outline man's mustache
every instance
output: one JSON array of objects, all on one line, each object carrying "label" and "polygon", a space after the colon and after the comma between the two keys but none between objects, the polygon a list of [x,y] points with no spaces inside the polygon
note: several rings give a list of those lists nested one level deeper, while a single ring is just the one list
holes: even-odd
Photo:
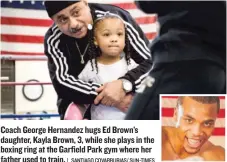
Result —
[{"label": "man's mustache", "polygon": [[81,29],[79,28],[71,28],[70,31],[71,33],[75,33],[79,31]]}]

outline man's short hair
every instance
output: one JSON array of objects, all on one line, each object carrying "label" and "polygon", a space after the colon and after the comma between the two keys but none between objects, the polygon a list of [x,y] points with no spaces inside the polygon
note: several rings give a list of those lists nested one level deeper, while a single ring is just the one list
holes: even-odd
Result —
[{"label": "man's short hair", "polygon": [[177,102],[177,107],[183,104],[183,101],[185,97],[188,97],[200,103],[205,104],[211,104],[216,103],[217,105],[217,112],[219,112],[220,108],[220,100],[218,96],[179,96]]}]

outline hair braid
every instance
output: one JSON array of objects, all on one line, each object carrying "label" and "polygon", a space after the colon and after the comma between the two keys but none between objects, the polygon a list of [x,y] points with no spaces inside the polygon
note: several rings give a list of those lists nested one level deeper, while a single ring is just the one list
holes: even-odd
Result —
[{"label": "hair braid", "polygon": [[95,47],[93,41],[94,43],[93,31],[88,31],[90,32],[89,43],[89,50],[88,48],[89,54],[89,59],[92,67],[92,71],[94,71],[94,68],[93,61],[92,61],[95,57]]},{"label": "hair braid", "polygon": [[[98,74],[98,68],[97,57],[95,57],[95,64],[96,70],[96,74]],[[98,52],[98,51],[97,50],[97,52]]]},{"label": "hair braid", "polygon": [[[89,44],[89,57],[92,68],[92,71],[96,70],[97,74],[98,73],[98,69],[97,58],[98,57],[101,55],[99,47],[97,47],[94,43],[94,30],[93,32],[94,28],[92,31],[88,31],[92,33],[90,33]],[[92,61],[94,58],[95,62]],[[95,63],[95,66],[94,64]]]},{"label": "hair braid", "polygon": [[130,49],[130,42],[128,36],[127,27],[125,27],[125,56],[127,64],[130,65],[131,52]]}]

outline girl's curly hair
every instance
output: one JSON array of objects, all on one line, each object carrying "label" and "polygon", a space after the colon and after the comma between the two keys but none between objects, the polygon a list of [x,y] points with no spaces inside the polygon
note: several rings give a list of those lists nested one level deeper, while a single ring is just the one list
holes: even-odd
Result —
[{"label": "girl's curly hair", "polygon": [[[97,26],[97,24],[104,20],[108,18],[118,18],[122,20],[118,15],[111,14],[107,13],[101,17],[97,18],[94,22],[92,31],[90,31],[89,46],[88,53],[89,51],[89,58],[92,68],[93,72],[94,70],[94,65],[95,63],[95,67],[97,74],[98,72],[97,57],[101,56],[101,51],[99,47],[94,44],[94,32]],[[129,40],[128,35],[126,24],[125,25],[125,45],[124,50],[125,54],[125,58],[128,65],[130,64],[130,44]],[[93,60],[94,58],[95,62],[93,63],[92,59]]]}]

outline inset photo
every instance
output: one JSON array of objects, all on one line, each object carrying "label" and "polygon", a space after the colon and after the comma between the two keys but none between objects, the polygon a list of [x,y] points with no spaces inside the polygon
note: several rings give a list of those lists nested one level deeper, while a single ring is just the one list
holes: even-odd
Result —
[{"label": "inset photo", "polygon": [[162,128],[162,161],[170,161],[174,160],[178,161],[225,161],[225,96],[209,95],[160,95]]}]

